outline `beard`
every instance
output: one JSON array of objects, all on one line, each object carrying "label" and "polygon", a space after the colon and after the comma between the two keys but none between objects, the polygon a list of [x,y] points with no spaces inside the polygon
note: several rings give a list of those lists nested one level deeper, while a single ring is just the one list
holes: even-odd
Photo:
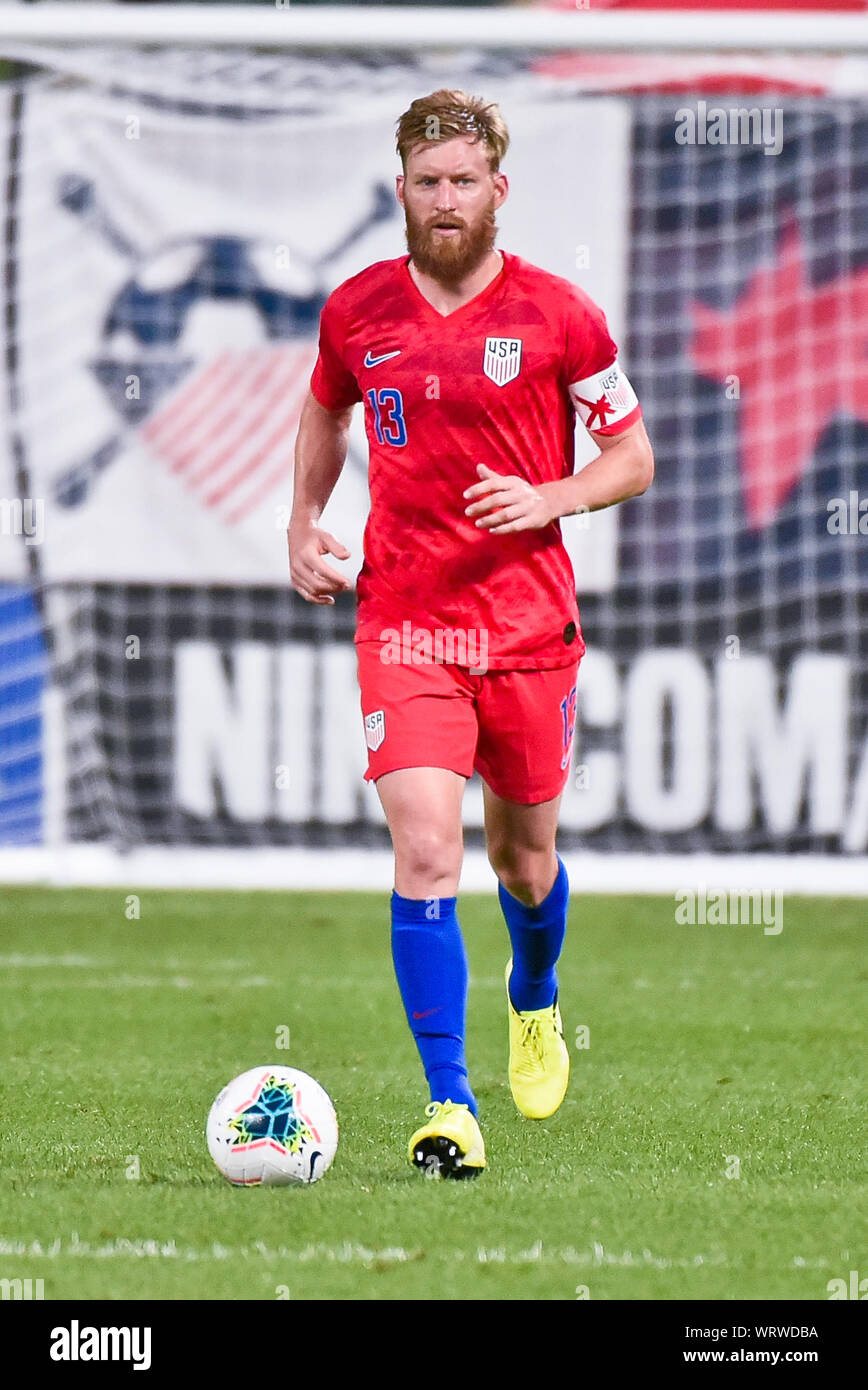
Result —
[{"label": "beard", "polygon": [[[426,223],[415,218],[409,208],[405,208],[407,246],[414,264],[419,271],[434,278],[445,287],[456,287],[478,267],[494,246],[497,230],[492,203],[475,224],[469,225],[454,215],[435,216]],[[453,237],[443,237],[434,229],[438,223],[460,227],[460,235]]]}]

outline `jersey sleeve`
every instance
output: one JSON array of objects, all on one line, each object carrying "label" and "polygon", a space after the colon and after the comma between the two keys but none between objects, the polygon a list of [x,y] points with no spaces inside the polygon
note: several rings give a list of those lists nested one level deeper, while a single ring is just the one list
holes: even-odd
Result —
[{"label": "jersey sleeve", "polygon": [[320,317],[319,354],[310,381],[310,388],[317,401],[326,409],[332,411],[342,410],[363,399],[356,378],[346,365],[342,356],[346,333],[342,318],[331,296],[325,303]]},{"label": "jersey sleeve", "polygon": [[565,342],[565,369],[567,389],[577,413],[588,431],[605,435],[617,435],[628,428],[641,418],[641,408],[632,386],[618,363],[617,345],[610,336],[604,312],[579,287],[573,287],[573,293],[568,296]]}]

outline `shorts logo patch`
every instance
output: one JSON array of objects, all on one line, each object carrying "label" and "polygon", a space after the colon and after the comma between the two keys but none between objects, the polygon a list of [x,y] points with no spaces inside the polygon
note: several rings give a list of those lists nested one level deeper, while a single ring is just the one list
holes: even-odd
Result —
[{"label": "shorts logo patch", "polygon": [[365,738],[368,748],[372,751],[376,751],[383,743],[385,736],[385,715],[383,710],[378,710],[364,717]]},{"label": "shorts logo patch", "polygon": [[498,386],[502,387],[518,375],[521,367],[523,339],[486,337],[483,365],[484,374]]}]

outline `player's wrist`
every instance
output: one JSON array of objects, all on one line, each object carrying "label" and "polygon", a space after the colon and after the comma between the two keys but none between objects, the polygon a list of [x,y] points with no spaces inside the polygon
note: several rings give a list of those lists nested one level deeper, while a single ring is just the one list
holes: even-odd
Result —
[{"label": "player's wrist", "polygon": [[290,534],[299,534],[307,530],[317,529],[319,525],[320,513],[315,507],[293,510],[290,516],[288,530]]},{"label": "player's wrist", "polygon": [[559,480],[544,484],[541,488],[551,509],[551,521],[556,521],[563,517],[572,513],[574,506],[568,486],[568,480]]}]

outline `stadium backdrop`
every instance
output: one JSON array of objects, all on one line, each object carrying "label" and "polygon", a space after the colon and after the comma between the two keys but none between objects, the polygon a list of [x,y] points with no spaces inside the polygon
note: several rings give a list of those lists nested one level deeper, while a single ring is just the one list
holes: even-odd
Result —
[{"label": "stadium backdrop", "polygon": [[[0,90],[0,133],[10,205],[4,386],[14,428],[0,446],[0,581],[0,839],[9,846],[42,843],[50,799],[66,840],[135,845],[386,845],[376,794],[361,781],[365,755],[352,652],[353,599],[314,609],[289,590],[284,535],[291,493],[290,445],[315,354],[318,313],[330,289],[358,269],[405,249],[394,193],[393,120],[413,96],[443,83],[443,64],[344,57],[340,62],[250,53],[221,73],[218,54],[128,55],[109,83],[97,53],[42,52],[28,83]],[[579,283],[604,305],[647,418],[659,470],[651,492],[613,512],[565,523],[588,649],[581,673],[577,751],[562,815],[564,848],[864,852],[868,843],[868,541],[858,499],[868,498],[868,204],[868,114],[862,99],[825,96],[815,76],[769,99],[707,92],[717,106],[774,105],[786,134],[779,154],[756,144],[679,144],[676,112],[697,95],[607,91],[586,62],[463,55],[447,78],[500,101],[512,132],[511,195],[500,216],[500,245]],[[356,418],[347,468],[325,520],[359,560],[366,501],[364,429]],[[63,775],[45,754],[44,693],[59,695]],[[481,821],[481,791],[471,783],[466,806],[472,843]]]}]

